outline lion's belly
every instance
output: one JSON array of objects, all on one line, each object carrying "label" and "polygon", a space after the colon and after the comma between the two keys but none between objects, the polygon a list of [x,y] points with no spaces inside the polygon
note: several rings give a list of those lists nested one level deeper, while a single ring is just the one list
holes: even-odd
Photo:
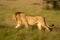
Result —
[{"label": "lion's belly", "polygon": [[37,23],[37,21],[36,17],[28,17],[27,20],[29,25],[33,25]]}]

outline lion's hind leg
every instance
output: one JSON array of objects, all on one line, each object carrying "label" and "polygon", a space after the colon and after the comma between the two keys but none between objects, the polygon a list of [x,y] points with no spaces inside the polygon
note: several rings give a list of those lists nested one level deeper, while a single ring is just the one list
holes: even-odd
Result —
[{"label": "lion's hind leg", "polygon": [[42,27],[40,23],[37,23],[37,25],[40,32],[42,28]]},{"label": "lion's hind leg", "polygon": [[47,31],[51,31],[50,30],[47,26],[43,25],[42,25]]}]

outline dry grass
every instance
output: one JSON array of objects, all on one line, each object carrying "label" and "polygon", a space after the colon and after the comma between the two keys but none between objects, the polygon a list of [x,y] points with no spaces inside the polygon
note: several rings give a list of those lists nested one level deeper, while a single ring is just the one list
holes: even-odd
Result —
[{"label": "dry grass", "polygon": [[[54,10],[42,10],[40,9],[40,5],[32,5],[32,3],[39,3],[39,0],[12,0],[14,1],[6,0],[0,0],[0,40],[60,40],[60,11]],[[41,15],[45,17],[47,21],[50,26],[53,24],[54,24],[54,28],[53,31],[48,32],[43,30],[39,32],[37,29],[38,28],[34,26],[34,27],[33,31],[31,28],[28,30],[27,30],[24,28],[20,28],[16,29],[14,28],[15,24],[15,21],[12,20],[12,14],[16,12],[17,11],[22,11],[26,13],[28,15]]]}]

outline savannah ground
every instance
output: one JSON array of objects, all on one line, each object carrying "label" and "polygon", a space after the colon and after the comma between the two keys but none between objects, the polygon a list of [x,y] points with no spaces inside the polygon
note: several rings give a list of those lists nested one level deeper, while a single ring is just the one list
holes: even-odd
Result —
[{"label": "savannah ground", "polygon": [[[40,5],[32,5],[32,3],[39,3],[40,0],[24,0],[26,1],[22,0],[0,0],[0,40],[60,40],[60,10],[42,10],[40,9]],[[41,15],[45,17],[46,19],[46,20],[50,26],[53,24],[54,24],[54,27],[52,31],[48,32],[47,31],[42,29],[39,33],[37,26],[33,26],[35,27],[28,29],[30,30],[25,30],[27,29],[23,27],[21,28],[15,29],[16,23],[13,19],[12,21],[12,15],[17,11],[24,12],[28,15]]]}]

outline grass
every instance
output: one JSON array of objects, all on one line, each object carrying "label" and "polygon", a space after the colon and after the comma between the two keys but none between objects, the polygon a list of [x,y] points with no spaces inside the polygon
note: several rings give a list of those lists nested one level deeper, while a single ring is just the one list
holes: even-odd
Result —
[{"label": "grass", "polygon": [[[11,4],[12,3],[12,1],[9,1],[7,2],[7,1],[4,1],[2,2],[3,3],[3,5],[0,5],[0,40],[60,40],[60,10],[41,10],[38,4],[36,7],[35,5],[27,5],[27,4],[23,5],[21,4],[21,5],[19,4],[16,6],[15,4],[17,4],[15,3],[16,1],[13,2],[13,4]],[[14,27],[16,25],[15,21],[12,20],[12,15],[13,15],[13,13],[15,13],[16,11],[22,11],[22,12],[25,12],[27,15],[41,15],[44,16],[46,18],[46,20],[51,27],[52,24],[54,24],[54,28],[53,31],[48,32],[44,30],[38,31],[38,30],[36,26],[34,26],[34,29],[32,29],[31,28],[29,30],[26,30],[26,28],[18,28],[18,29],[16,29]],[[30,2],[28,2],[30,4]],[[17,1],[18,4],[18,1]],[[36,2],[36,0],[35,1]],[[27,1],[27,0],[26,0]],[[4,3],[3,2],[4,2]],[[9,3],[8,2],[9,2]],[[7,4],[8,3],[8,4]],[[8,5],[9,4],[9,5]],[[20,6],[19,5],[20,5]]]}]

